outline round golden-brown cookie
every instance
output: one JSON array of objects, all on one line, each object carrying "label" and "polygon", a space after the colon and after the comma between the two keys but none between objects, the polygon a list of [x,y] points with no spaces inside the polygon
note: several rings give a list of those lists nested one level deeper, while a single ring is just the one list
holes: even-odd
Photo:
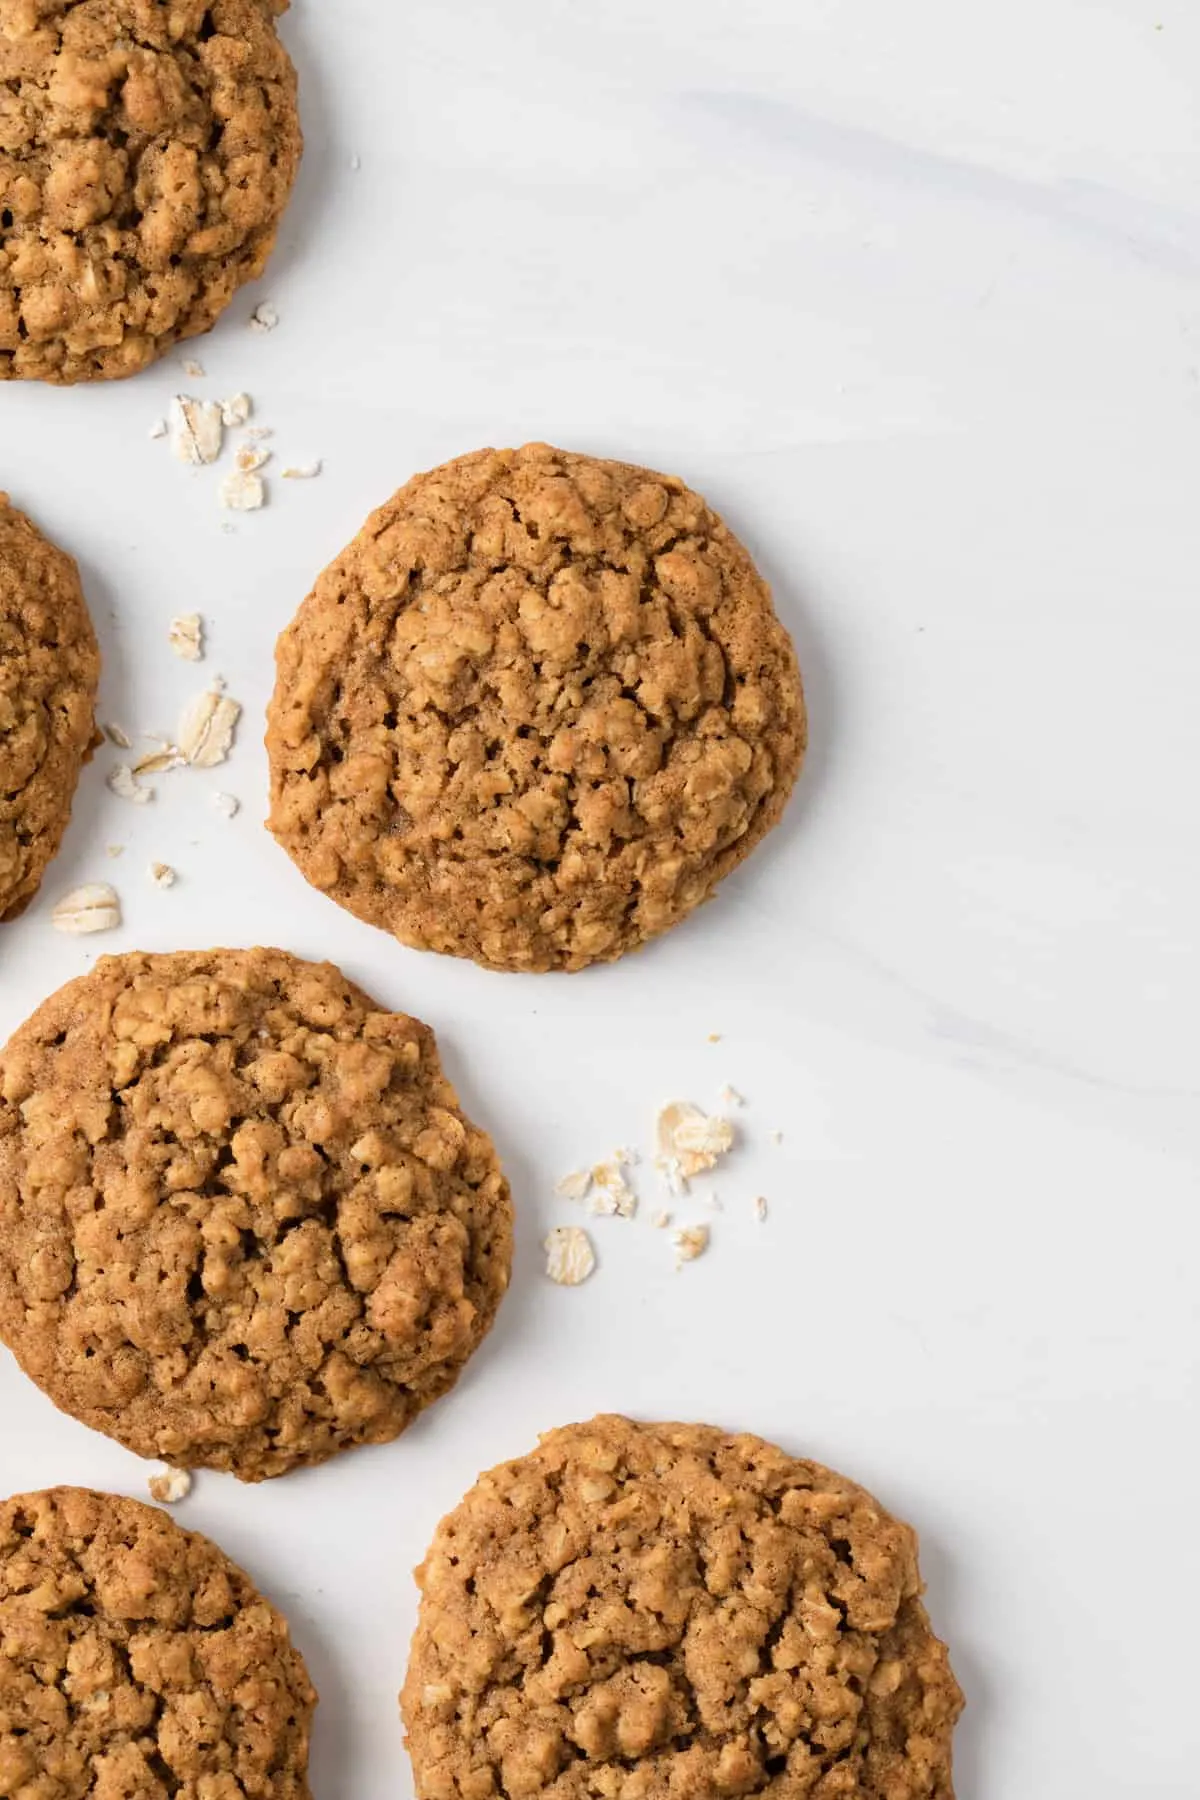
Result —
[{"label": "round golden-brown cookie", "polygon": [[491,1325],[510,1276],[511,1197],[490,1140],[463,1116],[426,1025],[381,1009],[330,965],[310,964],[276,950],[108,957],[50,998],[0,1052],[0,1336],[56,1405],[147,1458],[225,1469],[250,1482],[324,1460],[344,1448],[394,1439],[423,1407],[449,1389]]},{"label": "round golden-brown cookie", "polygon": [[242,1571],[205,1537],[180,1529],[161,1511],[131,1500],[73,1488],[60,1488],[0,1502],[0,1795],[33,1800],[165,1800],[169,1794],[223,1800],[310,1800],[307,1772],[310,1724],[317,1699],[299,1653],[292,1647],[285,1622]]},{"label": "round golden-brown cookie", "polygon": [[704,502],[678,479],[533,444],[519,451],[482,451],[415,478],[385,505],[323,576],[280,641],[267,738],[272,772],[271,829],[309,880],[354,913],[408,943],[510,970],[575,970],[633,949],[689,914],[779,819],[805,752],[805,710],[794,650],[748,553]]},{"label": "round golden-brown cookie", "polygon": [[67,827],[79,773],[95,742],[94,704],[101,666],[97,644],[73,559],[53,546],[0,492],[0,922],[18,915],[33,897]]},{"label": "round golden-brown cookie", "polygon": [[953,1800],[951,1738],[963,1699],[922,1605],[915,1535],[854,1483],[759,1440],[700,1426],[635,1424],[624,1418],[604,1417],[549,1433],[533,1453],[486,1473],[439,1529],[418,1578],[423,1595],[402,1702],[419,1800],[489,1800],[504,1795],[557,1800],[714,1800],[749,1795],[792,1800]]},{"label": "round golden-brown cookie", "polygon": [[294,71],[274,24],[287,0],[0,0],[0,377],[65,383],[125,376],[144,368],[174,343],[210,329],[241,284],[263,273],[302,153]]}]

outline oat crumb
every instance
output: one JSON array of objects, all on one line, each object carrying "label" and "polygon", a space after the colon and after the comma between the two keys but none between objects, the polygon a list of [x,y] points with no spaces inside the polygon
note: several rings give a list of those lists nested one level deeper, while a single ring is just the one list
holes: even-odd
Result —
[{"label": "oat crumb", "polygon": [[265,301],[258,304],[253,311],[249,319],[250,328],[260,333],[267,333],[273,331],[279,325],[279,315],[277,309],[272,303]]},{"label": "oat crumb", "polygon": [[174,654],[183,660],[197,662],[203,660],[203,622],[200,614],[193,613],[174,617],[170,624],[168,636],[169,645]]},{"label": "oat crumb", "polygon": [[221,482],[218,492],[219,505],[227,510],[249,512],[262,509],[266,501],[266,489],[262,478],[255,472],[238,467]]},{"label": "oat crumb", "polygon": [[591,1187],[592,1177],[589,1170],[575,1170],[561,1177],[555,1184],[554,1191],[560,1197],[573,1200],[581,1200],[586,1197]]},{"label": "oat crumb", "polygon": [[168,889],[175,885],[177,878],[176,872],[171,866],[157,860],[149,866],[150,879],[158,889]]},{"label": "oat crumb", "polygon": [[206,379],[206,372],[203,366],[196,360],[192,358],[185,358],[182,363],[183,372],[189,379],[196,380]]},{"label": "oat crumb", "polygon": [[728,1119],[707,1115],[689,1102],[673,1102],[660,1111],[657,1123],[658,1146],[661,1157],[677,1164],[680,1177],[685,1182],[713,1168],[720,1157],[728,1153],[734,1142],[734,1128]]},{"label": "oat crumb", "polygon": [[771,1131],[770,1136],[770,1142],[775,1146],[781,1145],[783,1141],[783,1131],[776,1129]]},{"label": "oat crumb", "polygon": [[149,430],[148,435],[151,440],[160,440],[168,436],[168,425],[165,419],[160,418],[154,421]]},{"label": "oat crumb", "polygon": [[655,1229],[668,1229],[673,1221],[673,1216],[669,1211],[659,1210],[652,1215],[650,1223]]},{"label": "oat crumb", "polygon": [[181,753],[177,746],[161,738],[153,738],[149,740],[158,747],[147,752],[134,764],[132,773],[136,776],[153,773],[164,773],[180,766],[183,760]]},{"label": "oat crumb", "polygon": [[253,404],[250,396],[243,392],[229,397],[221,403],[222,419],[226,427],[234,428],[246,424],[252,414]]},{"label": "oat crumb", "polygon": [[637,1195],[625,1180],[619,1163],[615,1161],[598,1164],[591,1169],[591,1180],[595,1189],[590,1202],[590,1209],[594,1214],[630,1218],[635,1215],[637,1207]]},{"label": "oat crumb", "polygon": [[212,804],[215,810],[226,819],[233,819],[240,810],[240,801],[235,795],[219,792],[212,795]]},{"label": "oat crumb", "polygon": [[106,853],[108,857],[115,860],[124,854],[125,850],[125,846],[120,844],[109,844],[106,848]]},{"label": "oat crumb", "polygon": [[148,804],[154,797],[154,790],[140,784],[134,770],[123,764],[118,764],[111,770],[106,778],[106,785],[116,796],[133,804],[142,805]]},{"label": "oat crumb", "polygon": [[719,1097],[722,1105],[742,1107],[747,1103],[739,1091],[726,1084]]},{"label": "oat crumb", "polygon": [[716,1032],[708,1034],[706,1041],[710,1044],[715,1044],[722,1041],[722,1034]]},{"label": "oat crumb", "polygon": [[152,1498],[161,1504],[170,1505],[176,1504],[188,1497],[194,1481],[188,1471],[164,1466],[149,1477],[147,1485]]},{"label": "oat crumb", "polygon": [[90,883],[73,890],[57,902],[52,911],[52,923],[57,930],[72,935],[90,935],[119,927],[122,921],[119,899],[114,889],[108,883]]},{"label": "oat crumb", "polygon": [[264,448],[259,440],[253,439],[244,443],[238,448],[235,458],[236,466],[239,471],[249,474],[260,470],[271,460],[272,452],[268,449]]},{"label": "oat crumb", "polygon": [[103,733],[110,743],[123,750],[129,750],[132,746],[132,742],[126,731],[120,726],[114,723],[104,723],[102,727]]},{"label": "oat crumb", "polygon": [[753,1203],[756,1218],[761,1222],[765,1221],[768,1215],[768,1203],[765,1197],[757,1196]]},{"label": "oat crumb", "polygon": [[547,1259],[546,1272],[550,1279],[560,1285],[569,1286],[579,1285],[593,1273],[595,1266],[595,1254],[588,1234],[580,1227],[555,1227],[543,1241]]},{"label": "oat crumb", "polygon": [[708,1250],[710,1242],[710,1228],[704,1225],[699,1225],[685,1228],[675,1233],[674,1240],[677,1256],[676,1265],[680,1269],[684,1264],[695,1260]]},{"label": "oat crumb", "polygon": [[321,475],[323,467],[322,461],[318,459],[306,464],[290,465],[282,469],[282,478],[286,480],[308,480],[317,478]]}]

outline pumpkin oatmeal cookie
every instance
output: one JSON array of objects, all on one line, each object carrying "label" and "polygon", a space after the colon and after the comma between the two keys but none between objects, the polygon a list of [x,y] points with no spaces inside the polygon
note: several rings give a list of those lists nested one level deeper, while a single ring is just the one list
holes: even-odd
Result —
[{"label": "pumpkin oatmeal cookie", "polygon": [[806,742],[805,708],[794,650],[748,553],[717,516],[676,478],[535,444],[518,451],[479,451],[414,479],[377,512],[321,579],[280,641],[267,739],[272,769],[271,829],[309,880],[355,914],[411,944],[508,970],[573,970],[621,956],[686,917],[778,822],[800,766]]},{"label": "pumpkin oatmeal cookie", "polygon": [[486,1473],[440,1528],[418,1578],[424,1596],[402,1699],[419,1800],[534,1800],[719,1800],[728,1795],[781,1800],[953,1800],[950,1739],[963,1700],[922,1604],[915,1535],[854,1483],[759,1440],[700,1426],[635,1424],[624,1418],[603,1417],[549,1433],[533,1453]]},{"label": "pumpkin oatmeal cookie", "polygon": [[490,1140],[464,1117],[426,1025],[382,1010],[330,965],[314,965],[273,949],[110,957],[48,999],[0,1053],[0,1336],[57,1406],[142,1455],[180,1467],[210,1466],[255,1481],[398,1435],[425,1406],[449,1389],[491,1325],[510,1276],[512,1223],[509,1193]]},{"label": "pumpkin oatmeal cookie", "polygon": [[96,742],[94,706],[100,671],[99,651],[73,559],[52,545],[0,492],[0,921],[16,917],[32,900],[67,828],[79,774]]},{"label": "pumpkin oatmeal cookie", "polygon": [[316,1696],[282,1617],[212,1542],[175,1525],[162,1511],[131,1500],[72,1488],[60,1488],[0,1502],[0,1794],[24,1800],[162,1800],[174,1794],[225,1800],[308,1800],[309,1732]]},{"label": "pumpkin oatmeal cookie", "polygon": [[274,25],[289,0],[0,0],[0,377],[67,383],[131,375],[181,340],[209,330],[241,285],[263,273],[302,155],[295,73]]}]

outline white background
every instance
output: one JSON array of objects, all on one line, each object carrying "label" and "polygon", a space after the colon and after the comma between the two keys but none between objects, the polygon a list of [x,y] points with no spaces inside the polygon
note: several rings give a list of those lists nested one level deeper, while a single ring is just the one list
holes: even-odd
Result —
[{"label": "white background", "polygon": [[[169,732],[179,704],[217,670],[248,710],[228,768],[163,778],[141,812],[105,791],[111,749],[86,774],[68,842],[33,910],[0,933],[0,1036],[97,951],[266,941],[337,961],[379,998],[432,1021],[467,1105],[501,1144],[520,1208],[518,1266],[499,1326],[459,1389],[397,1444],[258,1489],[202,1475],[179,1518],[216,1536],[287,1609],[322,1695],[312,1770],[316,1800],[393,1800],[411,1793],[394,1707],[416,1600],[410,1576],[434,1525],[482,1467],[530,1445],[539,1429],[607,1407],[755,1429],[860,1478],[921,1529],[930,1604],[969,1697],[957,1758],[961,1800],[1191,1800],[1195,1792],[1197,1178],[1200,675],[1200,16],[1190,0],[526,0],[298,0],[283,30],[301,71],[309,153],[270,276],[195,350],[210,379],[186,380],[178,356],[133,382],[78,390],[0,389],[0,482],[80,559],[105,649],[104,718]],[[571,978],[505,977],[398,948],[310,891],[265,834],[262,729],[274,639],[324,564],[401,480],[460,451],[535,437],[678,471],[710,498],[758,554],[800,650],[812,707],[812,755],[785,824],[699,918],[622,966]],[[711,1254],[676,1276],[667,1239],[643,1220],[595,1225],[602,1268],[583,1290],[555,1290],[541,1276],[540,1237],[575,1214],[551,1194],[558,1174],[646,1134],[661,1100],[712,1102],[727,1081],[746,1094],[744,1145],[721,1178]],[[274,483],[269,511],[227,525],[210,471],[189,473],[146,433],[176,390],[218,395],[248,389],[283,459],[325,458],[319,482]],[[145,1494],[142,1465],[54,1412],[6,1358],[0,1366],[0,1492],[66,1480]],[[82,879],[114,879],[127,924],[104,940],[53,933],[50,903]],[[166,621],[195,608],[210,622],[210,660],[197,672],[168,653]],[[246,330],[257,298],[279,307],[271,337]],[[174,891],[149,886],[150,858],[178,867]],[[214,788],[244,801],[231,825],[210,808]]]}]

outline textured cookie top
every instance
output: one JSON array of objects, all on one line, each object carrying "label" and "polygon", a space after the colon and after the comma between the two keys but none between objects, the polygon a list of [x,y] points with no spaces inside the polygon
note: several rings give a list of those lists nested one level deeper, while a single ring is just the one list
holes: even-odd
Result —
[{"label": "textured cookie top", "polygon": [[322,578],[280,641],[268,736],[272,768],[272,830],[313,884],[405,942],[513,970],[573,969],[618,956],[672,925],[697,905],[778,819],[803,757],[806,721],[794,651],[748,554],[700,498],[673,477],[534,445],[516,452],[480,451],[413,480],[384,506]]},{"label": "textured cookie top", "polygon": [[95,732],[94,705],[100,670],[99,652],[73,560],[48,542],[0,492],[0,921],[16,916],[32,899],[65,831],[81,765],[89,753]]},{"label": "textured cookie top", "polygon": [[951,1736],[962,1698],[921,1604],[915,1536],[856,1485],[811,1462],[796,1460],[758,1439],[695,1426],[646,1426],[604,1417],[550,1433],[533,1454],[487,1473],[440,1527],[419,1577],[424,1596],[402,1703],[420,1800],[531,1800],[704,1800],[749,1794],[789,1800],[952,1800]]},{"label": "textured cookie top", "polygon": [[33,378],[63,383],[133,374],[178,341],[209,329],[241,284],[263,272],[302,152],[294,72],[273,24],[289,0],[0,0],[0,378]]},{"label": "textured cookie top", "polygon": [[204,1537],[182,1530],[160,1511],[133,1501],[69,1487],[0,1502],[0,1795],[27,1800],[165,1800],[176,1793],[202,1800],[308,1800],[308,1739],[316,1697],[283,1620],[241,1571]]},{"label": "textured cookie top", "polygon": [[331,966],[307,964],[276,950],[109,957],[47,1001],[0,1054],[0,1335],[58,1406],[145,1456],[262,1479],[362,1443],[389,1441],[450,1385],[491,1324],[511,1269],[511,1204],[491,1141],[463,1117],[427,1026],[381,1010]]}]

